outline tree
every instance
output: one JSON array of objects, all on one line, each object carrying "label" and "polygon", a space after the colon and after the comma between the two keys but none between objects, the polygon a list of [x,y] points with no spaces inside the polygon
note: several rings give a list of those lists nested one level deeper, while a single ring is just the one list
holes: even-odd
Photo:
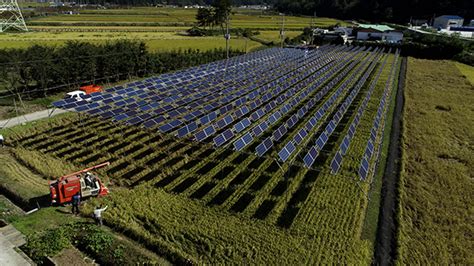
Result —
[{"label": "tree", "polygon": [[205,28],[208,26],[212,25],[213,21],[213,13],[211,9],[209,8],[199,8],[196,15],[197,25]]},{"label": "tree", "polygon": [[224,25],[227,21],[228,16],[230,16],[231,8],[232,8],[230,0],[217,0],[212,4],[213,10],[213,24],[215,25],[219,25],[222,29],[223,31]]}]

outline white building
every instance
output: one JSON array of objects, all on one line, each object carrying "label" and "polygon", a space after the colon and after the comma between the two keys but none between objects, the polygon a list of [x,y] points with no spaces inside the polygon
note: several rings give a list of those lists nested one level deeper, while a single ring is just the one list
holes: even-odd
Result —
[{"label": "white building", "polygon": [[439,29],[448,29],[451,27],[462,27],[464,22],[464,20],[462,17],[451,15],[442,15],[444,16],[440,16],[434,19],[433,27]]},{"label": "white building", "polygon": [[357,40],[363,40],[380,41],[392,43],[397,43],[402,42],[403,38],[403,32],[394,29],[390,27],[385,25],[363,24],[358,24],[359,28],[357,30]]}]

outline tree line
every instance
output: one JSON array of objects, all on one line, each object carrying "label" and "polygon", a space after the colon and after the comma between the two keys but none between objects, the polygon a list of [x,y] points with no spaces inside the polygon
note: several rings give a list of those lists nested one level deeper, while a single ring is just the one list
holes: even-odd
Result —
[{"label": "tree line", "polygon": [[[22,49],[0,49],[0,86],[7,90],[0,97],[8,95],[27,95],[33,97],[45,96],[49,94],[75,89],[82,85],[110,83],[125,80],[134,77],[143,77],[172,71],[206,63],[226,58],[225,49],[217,49],[206,51],[191,49],[152,53],[146,50],[146,43],[126,40],[119,41],[102,44],[95,44],[86,42],[70,41],[61,46],[50,46],[36,45]],[[242,53],[241,51],[231,50],[229,55],[234,56]]]},{"label": "tree line", "polygon": [[[215,0],[169,0],[165,1],[161,0],[82,0],[78,3],[85,4],[102,4],[100,5],[111,4],[129,6],[139,6],[137,5],[146,6],[154,6],[162,4],[165,5],[174,5],[179,6],[194,5],[209,6],[216,2]],[[266,5],[273,4],[276,0],[232,0],[232,5],[236,6],[249,5]]]},{"label": "tree line", "polygon": [[315,12],[317,16],[341,18],[342,19],[364,19],[374,22],[380,21],[406,23],[411,19],[431,19],[435,16],[446,15],[458,15],[464,18],[466,22],[474,18],[474,1],[470,0],[439,0],[435,1],[427,0],[400,0],[396,1],[380,0],[277,0],[274,7],[281,12],[288,13],[308,15],[312,16]]},{"label": "tree line", "polygon": [[[418,19],[431,19],[435,16],[444,15],[458,15],[464,18],[466,22],[474,18],[474,1],[470,0],[399,0],[395,1],[385,0],[231,0],[232,6],[251,5],[272,5],[280,12],[288,14],[297,14],[313,16],[315,14],[321,17],[331,17],[343,19],[363,19],[374,22],[380,21],[389,22],[407,23],[411,18]],[[211,6],[220,0],[169,0],[165,1],[159,0],[84,0],[80,3],[99,4],[114,4],[127,6],[146,5],[154,5],[165,4],[181,6],[190,5],[200,5]]]}]

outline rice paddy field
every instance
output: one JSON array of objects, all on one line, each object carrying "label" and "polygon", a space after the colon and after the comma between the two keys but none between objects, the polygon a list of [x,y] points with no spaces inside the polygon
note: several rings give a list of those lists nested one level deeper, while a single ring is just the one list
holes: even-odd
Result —
[{"label": "rice paddy field", "polygon": [[[195,23],[196,9],[172,8],[137,7],[129,9],[110,9],[100,10],[80,9],[78,14],[71,15],[59,14],[51,14],[47,16],[33,17],[26,22],[30,32],[24,33],[6,33],[0,34],[0,48],[21,48],[30,46],[34,44],[55,45],[60,45],[69,40],[85,41],[98,43],[120,39],[130,39],[144,41],[152,51],[183,49],[194,49],[207,50],[226,47],[224,37],[192,37],[186,36],[186,30],[192,27]],[[231,28],[247,28],[259,31],[261,35],[255,36],[265,41],[279,41],[279,33],[281,22],[280,16],[253,11],[236,9],[231,18]],[[327,18],[318,18],[314,19],[302,17],[286,16],[285,21],[286,37],[294,37],[300,34],[304,28],[311,24],[326,27],[345,22]],[[230,40],[230,46],[234,49],[251,51],[262,46],[261,43],[236,37]]]},{"label": "rice paddy field", "polygon": [[473,238],[474,226],[473,220],[474,212],[472,203],[474,194],[473,174],[474,164],[474,123],[473,119],[474,85],[468,79],[474,75],[474,68],[450,61],[434,61],[409,58],[405,98],[402,169],[400,182],[399,253],[399,263],[404,264],[472,264],[474,260],[473,252],[474,244]]},{"label": "rice paddy field", "polygon": [[110,206],[104,214],[105,223],[115,230],[121,232],[175,263],[190,261],[201,264],[289,264],[346,263],[369,264],[372,260],[379,205],[371,187],[383,178],[377,168],[387,149],[385,136],[390,135],[390,124],[400,65],[399,51],[377,48],[338,46],[324,46],[319,49],[306,52],[302,50],[273,48],[218,62],[110,88],[84,102],[58,101],[55,106],[76,111],[25,127],[21,126],[0,132],[7,137],[9,158],[43,177],[60,174],[45,170],[61,162],[78,169],[110,160],[111,166],[98,172],[112,191],[106,198],[92,200],[84,206],[84,214],[88,215],[99,201]]}]

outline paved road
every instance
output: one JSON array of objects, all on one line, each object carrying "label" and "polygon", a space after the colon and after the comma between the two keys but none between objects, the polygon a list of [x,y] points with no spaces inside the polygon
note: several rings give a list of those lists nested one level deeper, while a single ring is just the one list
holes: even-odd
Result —
[{"label": "paved road", "polygon": [[6,128],[15,126],[21,124],[37,120],[49,117],[50,115],[53,116],[63,113],[67,112],[67,111],[60,109],[49,109],[41,111],[40,111],[20,116],[4,120],[0,120],[0,129],[2,128]]},{"label": "paved road", "polygon": [[0,265],[32,265],[14,250],[14,245],[5,239],[5,237],[0,235]]},{"label": "paved road", "polygon": [[0,265],[31,265],[31,263],[16,251],[14,248],[24,244],[25,242],[23,235],[12,226],[8,225],[0,228]]}]

